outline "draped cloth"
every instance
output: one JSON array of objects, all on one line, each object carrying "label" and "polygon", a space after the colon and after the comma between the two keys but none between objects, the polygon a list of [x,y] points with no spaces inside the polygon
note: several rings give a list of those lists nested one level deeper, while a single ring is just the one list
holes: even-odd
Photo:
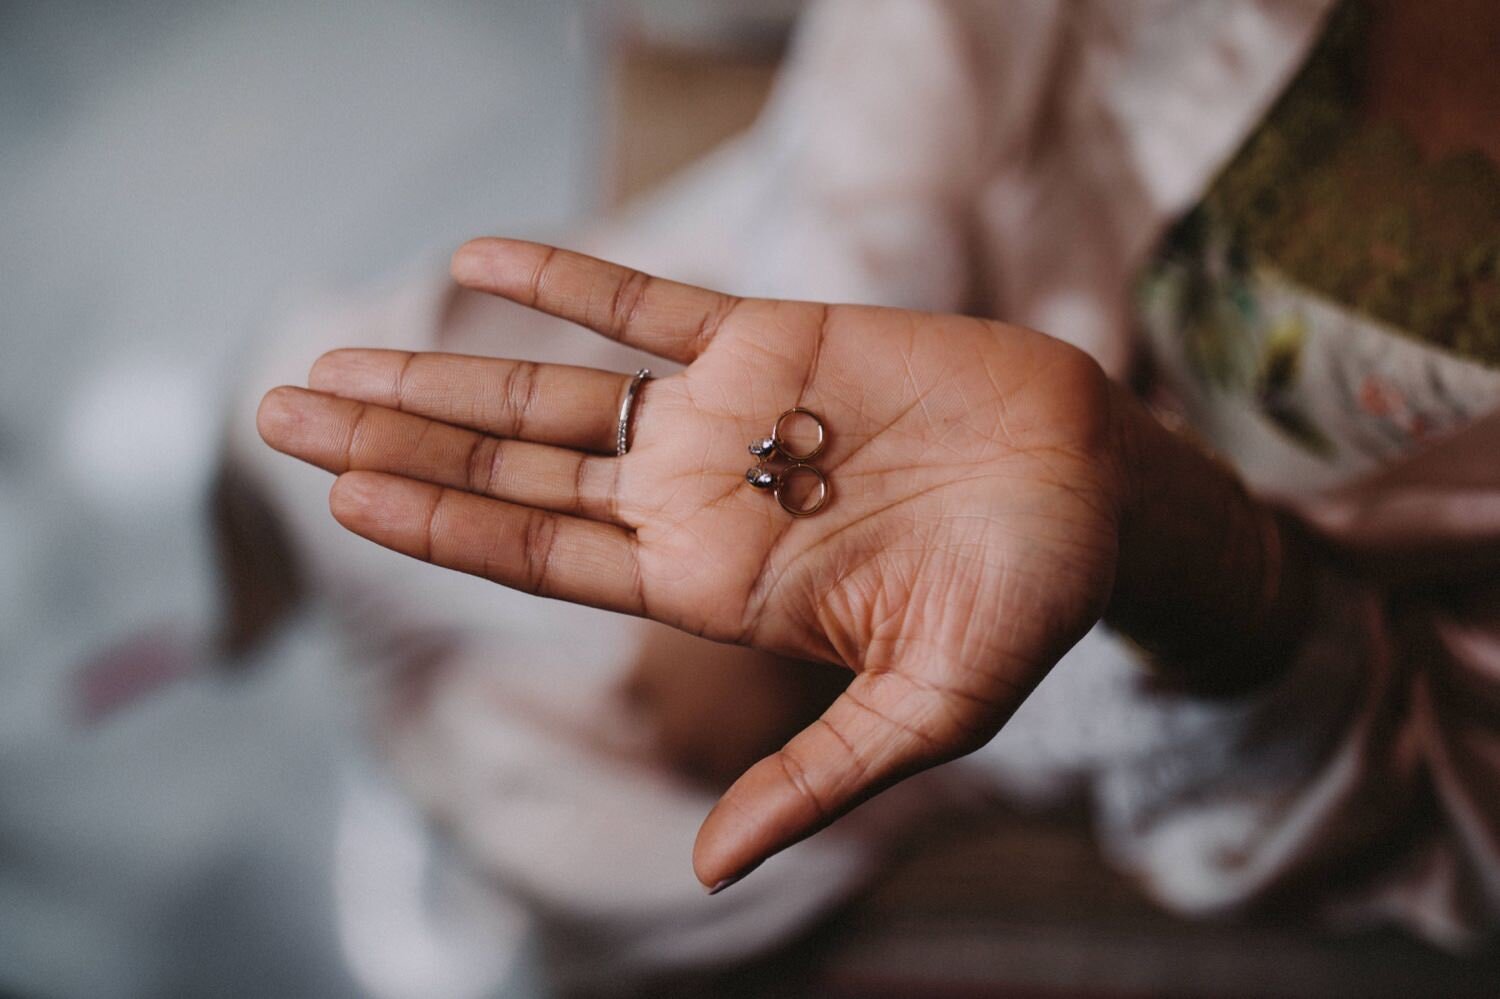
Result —
[{"label": "draped cloth", "polygon": [[[1159,235],[1193,202],[1282,90],[1315,40],[1329,3],[1311,0],[1203,4],[1190,0],[1023,0],[1002,4],[953,0],[826,0],[811,7],[765,114],[752,130],[613,219],[557,241],[663,275],[732,292],[979,313],[1040,329],[1087,349],[1111,372],[1123,376],[1136,350],[1129,287]],[[1274,686],[1226,702],[1158,689],[1124,642],[1098,628],[1069,653],[993,743],[951,770],[1021,797],[1081,791],[1096,803],[1101,849],[1165,905],[1189,913],[1220,913],[1292,895],[1340,923],[1397,922],[1445,946],[1464,947],[1500,924],[1500,413],[1362,479],[1319,494],[1278,493],[1328,541],[1330,569],[1316,599],[1313,631]],[[540,662],[568,659],[569,705],[592,704],[591,731],[609,730],[607,700],[587,697],[627,665],[636,625],[570,607],[538,614],[528,599],[445,582],[440,599],[424,574],[420,601],[405,595],[395,616],[443,623],[468,651],[398,718],[383,714],[379,729],[406,783],[485,868],[592,930],[626,966],[728,956],[783,934],[829,904],[870,869],[879,840],[943,794],[930,783],[878,799],[705,907],[620,850],[602,883],[597,864],[542,862],[538,836],[588,852],[589,835],[559,838],[558,800],[606,786],[657,842],[685,844],[708,799],[678,790],[628,791],[628,771],[600,764],[559,792],[523,778],[527,762],[554,758],[540,741],[497,749],[512,723],[471,696],[499,675],[522,678]],[[317,350],[348,343],[460,350],[632,369],[639,358],[452,289],[435,273],[412,280],[387,303],[307,318],[279,340],[254,388],[300,377]],[[363,592],[388,584],[392,562],[337,539],[306,479],[263,456],[241,420],[234,446],[280,500],[331,587]],[[612,636],[592,646],[573,638],[583,620]],[[650,917],[628,916],[630,898],[651,898]],[[493,780],[487,766],[516,775],[512,786]]]}]

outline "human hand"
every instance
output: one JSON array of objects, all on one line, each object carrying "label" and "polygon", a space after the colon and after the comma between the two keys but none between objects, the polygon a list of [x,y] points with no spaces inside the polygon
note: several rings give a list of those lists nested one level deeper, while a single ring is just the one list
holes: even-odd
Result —
[{"label": "human hand", "polygon": [[[1113,395],[1105,375],[1086,354],[1037,332],[973,318],[880,308],[737,298],[658,279],[571,252],[519,241],[482,238],[458,250],[452,268],[458,282],[572,321],[687,367],[644,384],[635,405],[629,454],[614,457],[617,414],[630,375],[512,360],[358,349],[333,351],[314,364],[306,390],[283,386],[268,393],[259,411],[259,430],[271,446],[338,474],[329,505],[344,527],[394,550],[530,592],[648,617],[706,637],[846,666],[855,678],[819,720],[740,777],[705,820],[693,856],[702,883],[719,887],[905,776],[970,752],[991,738],[1056,660],[1101,616],[1112,594],[1124,494]],[[817,463],[831,485],[828,505],[814,516],[795,518],[745,480],[749,442],[766,436],[777,415],[795,405],[818,414],[829,436]]]}]

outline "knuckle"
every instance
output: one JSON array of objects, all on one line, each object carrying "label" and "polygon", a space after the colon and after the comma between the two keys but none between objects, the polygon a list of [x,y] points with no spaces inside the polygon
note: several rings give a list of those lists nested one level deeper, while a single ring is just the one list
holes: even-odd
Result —
[{"label": "knuckle", "polygon": [[442,514],[444,505],[451,494],[446,490],[439,490],[425,515],[423,532],[425,541],[425,551],[422,557],[424,561],[435,562],[439,560],[443,532],[442,523]]},{"label": "knuckle", "polygon": [[571,495],[579,512],[585,516],[597,517],[610,514],[607,492],[600,487],[600,475],[596,464],[588,456],[580,454],[575,457],[573,482]]},{"label": "knuckle", "polygon": [[536,402],[539,365],[534,361],[517,361],[509,368],[500,394],[511,430],[517,436],[521,436],[522,430]]},{"label": "knuckle", "polygon": [[540,510],[534,510],[529,513],[523,528],[522,553],[526,585],[527,590],[536,593],[543,593],[546,589],[551,560],[556,539],[557,517]]},{"label": "knuckle", "polygon": [[355,402],[351,419],[349,431],[343,443],[342,451],[343,471],[357,470],[360,455],[363,451],[363,444],[371,429],[370,423],[373,415],[370,405],[362,402]]},{"label": "knuckle", "polygon": [[543,290],[553,269],[558,251],[556,247],[547,246],[531,276],[529,284],[530,305],[534,306],[541,301]]},{"label": "knuckle", "polygon": [[467,458],[465,475],[466,487],[470,492],[485,494],[491,493],[502,456],[499,440],[476,434]]},{"label": "knuckle", "polygon": [[575,466],[572,497],[577,513],[590,519],[620,522],[621,516],[618,492],[620,461],[613,459],[601,459],[587,455],[580,455]]},{"label": "knuckle", "polygon": [[413,370],[418,362],[420,355],[415,352],[407,352],[399,365],[395,367],[392,377],[392,383],[390,390],[394,406],[399,410],[404,409],[411,399],[413,382],[412,378]]}]

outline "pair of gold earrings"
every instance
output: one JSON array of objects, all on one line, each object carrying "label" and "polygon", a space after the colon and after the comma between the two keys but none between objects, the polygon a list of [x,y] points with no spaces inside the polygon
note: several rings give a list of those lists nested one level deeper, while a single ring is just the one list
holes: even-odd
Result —
[{"label": "pair of gold earrings", "polygon": [[[824,508],[829,497],[829,485],[824,473],[808,462],[822,452],[826,439],[825,427],[818,416],[805,408],[795,407],[782,413],[774,423],[770,435],[749,444],[749,452],[758,459],[756,465],[746,471],[746,481],[757,489],[771,492],[783,509],[795,517],[809,516]],[[784,424],[798,415],[811,419],[817,430],[816,442],[807,450],[798,452],[789,445],[784,432]],[[810,501],[799,506],[792,503],[788,488],[791,481],[798,475],[814,477],[817,488]],[[789,462],[777,472],[766,466],[779,456]]]}]

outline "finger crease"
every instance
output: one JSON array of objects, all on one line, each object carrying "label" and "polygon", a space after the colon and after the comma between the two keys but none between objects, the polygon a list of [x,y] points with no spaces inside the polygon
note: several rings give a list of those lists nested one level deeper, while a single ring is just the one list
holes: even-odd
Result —
[{"label": "finger crease", "polygon": [[936,754],[942,754],[945,750],[931,736],[908,724],[899,721],[876,709],[853,693],[852,688],[845,691],[845,695],[855,707],[880,720],[895,729],[908,734]]},{"label": "finger crease", "polygon": [[619,502],[619,487],[621,476],[622,463],[617,460],[611,463],[611,476],[605,499],[605,508],[610,519],[619,523],[623,523]]},{"label": "finger crease", "polygon": [[585,489],[589,471],[589,459],[583,455],[578,455],[575,462],[574,478],[572,494],[572,503],[574,507],[587,516],[593,516],[598,512],[596,506],[591,497],[586,496]]},{"label": "finger crease", "polygon": [[519,361],[512,366],[507,376],[503,394],[511,411],[511,423],[509,436],[519,439],[524,439],[524,428],[536,397],[539,366],[533,361]]},{"label": "finger crease", "polygon": [[545,252],[531,276],[529,282],[530,301],[526,305],[535,308],[540,300],[542,286],[558,251],[556,247],[547,246]]},{"label": "finger crease", "polygon": [[534,511],[528,520],[526,525],[523,550],[528,566],[530,589],[533,593],[543,594],[546,586],[556,536],[557,520],[555,516],[541,511]]},{"label": "finger crease", "polygon": [[651,617],[647,603],[643,576],[640,564],[639,551],[632,534],[630,551],[631,559],[631,590],[637,613],[645,617]]},{"label": "finger crease", "polygon": [[426,551],[422,557],[423,561],[433,562],[438,532],[438,524],[441,507],[449,491],[445,489],[439,489],[426,515],[426,528],[425,535]]},{"label": "finger crease", "polygon": [[624,338],[635,320],[636,315],[645,298],[646,292],[653,279],[643,272],[631,271],[616,285],[609,309],[610,335],[615,339],[620,340]]},{"label": "finger crease", "polygon": [[782,769],[789,783],[815,810],[819,824],[826,824],[833,818],[831,813],[813,790],[804,769],[787,751],[784,750],[776,754],[776,758]]},{"label": "finger crease", "polygon": [[395,409],[405,412],[406,388],[411,367],[418,358],[418,354],[414,352],[407,352],[402,364],[396,369],[392,390]]},{"label": "finger crease", "polygon": [[369,410],[368,404],[361,402],[355,402],[356,408],[343,447],[343,472],[354,470],[354,456],[359,436],[368,416]]},{"label": "finger crease", "polygon": [[500,459],[499,440],[476,434],[468,455],[466,466],[466,480],[468,491],[484,494],[492,493],[495,474]]},{"label": "finger crease", "polygon": [[699,356],[718,334],[723,325],[734,311],[745,301],[737,296],[722,296],[718,305],[704,316],[692,337],[691,351],[693,356]]},{"label": "finger crease", "polygon": [[816,720],[815,724],[824,727],[842,745],[847,754],[854,762],[858,768],[860,779],[869,774],[871,768],[865,758],[856,750],[854,746],[839,730],[833,723],[826,718],[821,717]]}]

